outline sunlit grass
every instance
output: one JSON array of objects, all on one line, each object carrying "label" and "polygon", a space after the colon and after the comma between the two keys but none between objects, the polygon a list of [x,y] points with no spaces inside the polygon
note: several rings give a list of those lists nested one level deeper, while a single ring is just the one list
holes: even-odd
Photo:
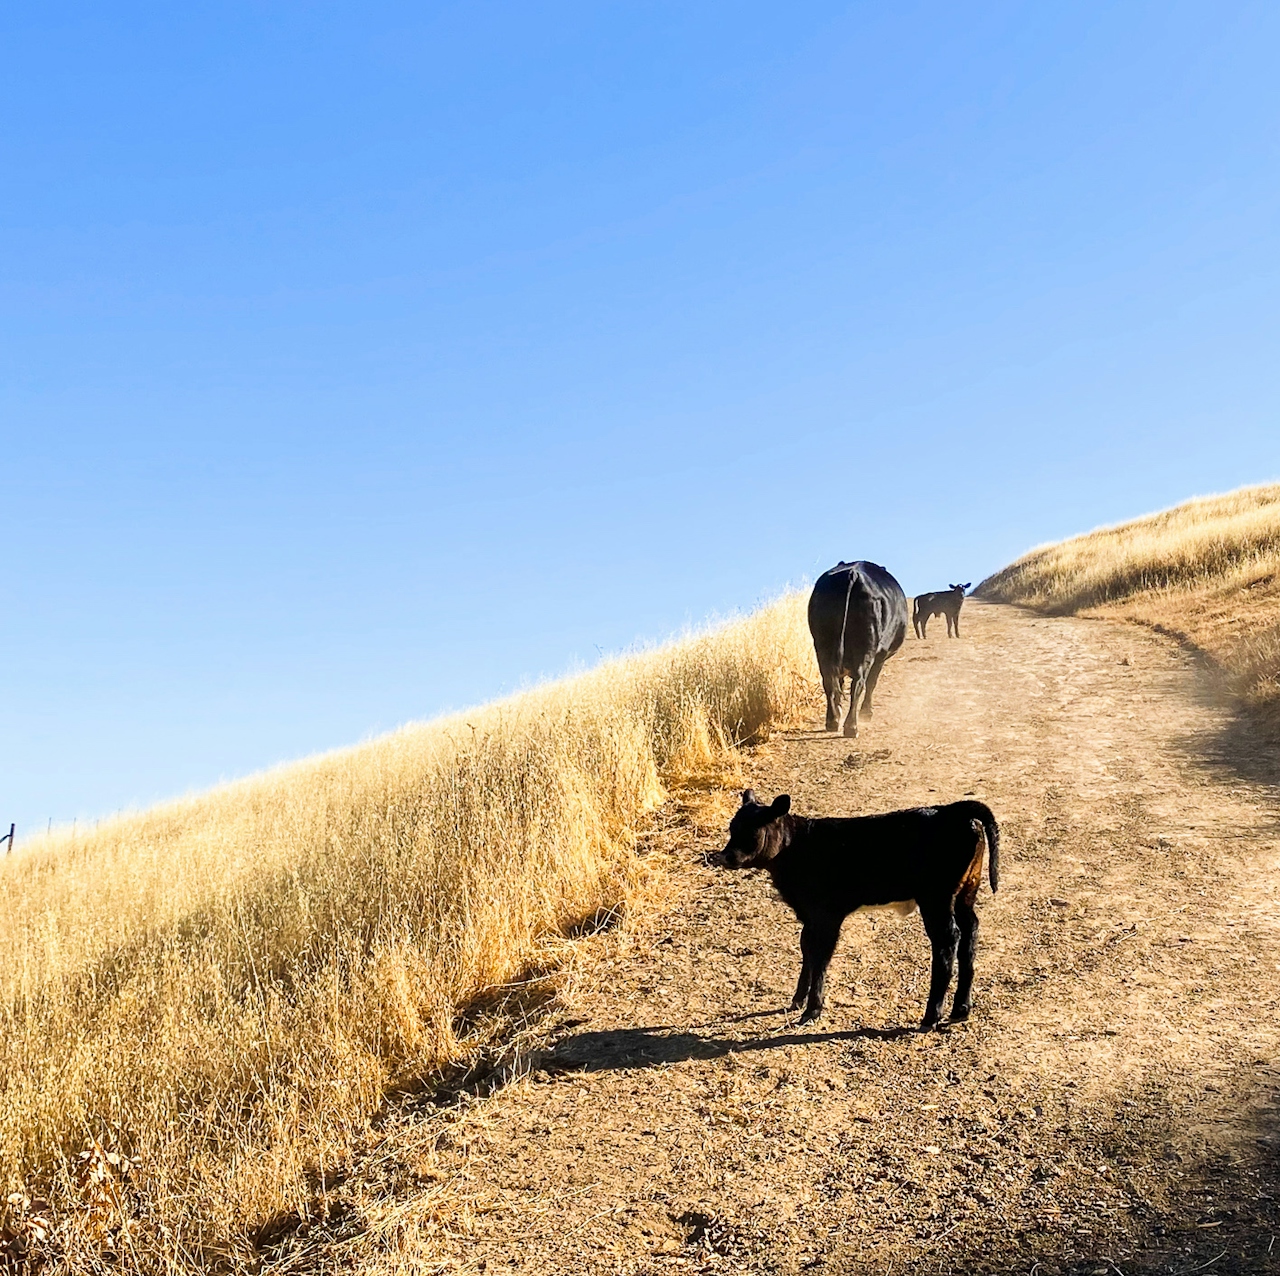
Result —
[{"label": "sunlit grass", "polygon": [[[0,863],[0,1182],[12,1197],[0,1233],[32,1239],[35,1218],[47,1218],[51,1253],[118,1252],[150,1266],[245,1260],[247,1229],[309,1199],[318,1169],[340,1154],[397,1084],[422,1081],[466,1049],[466,1009],[546,960],[549,943],[625,900],[638,871],[633,837],[669,788],[707,771],[737,742],[760,737],[813,698],[812,661],[801,595],[791,595],[741,621],[449,719],[408,727],[374,742],[312,759],[101,825],[90,834],[54,833]],[[122,1172],[109,1155],[135,1157]]]},{"label": "sunlit grass", "polygon": [[1222,666],[1242,695],[1270,706],[1280,705],[1280,485],[1265,485],[1193,500],[1165,511],[1036,549],[981,583],[977,592],[982,598],[1023,604],[1058,615],[1092,611],[1119,615],[1166,630],[1199,645]]}]

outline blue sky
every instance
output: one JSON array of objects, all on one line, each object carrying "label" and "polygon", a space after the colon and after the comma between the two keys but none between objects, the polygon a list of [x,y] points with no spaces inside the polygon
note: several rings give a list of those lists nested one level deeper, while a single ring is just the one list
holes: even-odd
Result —
[{"label": "blue sky", "polygon": [[155,800],[493,696],[765,598],[845,557],[884,561],[910,591],[981,577],[1032,545],[1206,492],[1279,477],[1280,9],[1270,3],[700,4],[57,4],[0,13],[0,599],[0,823],[26,830]]}]

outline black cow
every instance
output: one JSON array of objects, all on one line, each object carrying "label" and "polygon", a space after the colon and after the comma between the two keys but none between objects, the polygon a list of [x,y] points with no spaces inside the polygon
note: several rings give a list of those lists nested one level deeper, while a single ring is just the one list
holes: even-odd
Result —
[{"label": "black cow", "polygon": [[790,815],[790,797],[782,795],[766,806],[748,789],[731,822],[728,845],[710,860],[727,868],[762,868],[768,871],[778,892],[801,921],[802,966],[791,1009],[806,1003],[802,1024],[817,1019],[822,1012],[825,975],[846,916],[860,908],[894,906],[904,915],[918,907],[932,947],[932,977],[922,1031],[937,1025],[959,947],[959,973],[950,1019],[963,1021],[970,1013],[978,919],[974,906],[980,883],[984,850],[989,850],[988,871],[992,891],[997,889],[999,870],[999,827],[989,807],[973,800],[853,818],[807,818]]},{"label": "black cow", "polygon": [[856,737],[860,711],[872,717],[872,695],[884,662],[903,645],[907,622],[906,598],[898,581],[884,568],[868,561],[842,562],[822,575],[815,584],[808,606],[808,620],[827,703],[826,730],[838,730],[844,678],[850,677],[849,705],[844,724],[844,736]]},{"label": "black cow", "polygon": [[946,618],[948,636],[959,637],[958,625],[960,610],[966,593],[971,583],[949,585],[948,591],[940,591],[921,594],[914,599],[912,622],[917,637],[923,640],[926,636],[927,622],[934,615],[943,614]]}]

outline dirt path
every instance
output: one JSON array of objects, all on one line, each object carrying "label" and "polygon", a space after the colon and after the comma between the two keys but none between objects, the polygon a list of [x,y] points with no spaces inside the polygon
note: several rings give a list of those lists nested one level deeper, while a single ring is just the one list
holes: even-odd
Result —
[{"label": "dirt path", "polygon": [[962,640],[911,641],[886,669],[876,716],[856,743],[806,730],[779,738],[752,760],[752,783],[768,796],[788,791],[799,814],[850,814],[979,795],[1001,818],[1006,849],[1000,894],[984,893],[974,1019],[927,1036],[915,1033],[927,986],[928,952],[918,918],[851,918],[832,969],[825,1019],[801,1031],[785,1010],[798,966],[797,926],[760,876],[712,871],[700,862],[723,834],[681,835],[676,897],[658,932],[608,948],[572,1001],[555,1043],[520,1081],[405,1130],[394,1160],[404,1189],[374,1222],[383,1247],[376,1270],[655,1273],[675,1271],[860,1272],[1152,1272],[1280,1270],[1276,1105],[1280,1103],[1280,914],[1276,902],[1279,796],[1273,753],[1211,700],[1191,660],[1167,641],[1107,622],[1041,619],[1012,609],[967,603]]}]

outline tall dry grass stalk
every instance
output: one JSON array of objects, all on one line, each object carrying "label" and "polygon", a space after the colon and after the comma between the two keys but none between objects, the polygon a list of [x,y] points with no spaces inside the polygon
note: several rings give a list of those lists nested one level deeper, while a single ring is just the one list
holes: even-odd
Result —
[{"label": "tall dry grass stalk", "polygon": [[[0,1170],[11,1235],[44,1212],[67,1262],[72,1244],[103,1247],[146,1268],[250,1261],[244,1237],[269,1218],[305,1206],[327,1161],[340,1156],[395,1086],[428,1078],[466,1047],[465,1010],[545,960],[547,942],[624,901],[636,873],[633,837],[670,782],[704,771],[739,741],[759,737],[809,703],[814,693],[802,597],[792,594],[742,621],[484,707],[106,823],[88,835],[54,834],[0,864]],[[97,1228],[72,1228],[77,1211]]]},{"label": "tall dry grass stalk", "polygon": [[1200,647],[1223,668],[1240,694],[1260,704],[1280,709],[1280,485],[1273,484],[1192,500],[1171,509],[1034,550],[982,582],[976,593],[990,600],[1024,604],[1052,614],[1090,614],[1120,616],[1172,633]]}]

